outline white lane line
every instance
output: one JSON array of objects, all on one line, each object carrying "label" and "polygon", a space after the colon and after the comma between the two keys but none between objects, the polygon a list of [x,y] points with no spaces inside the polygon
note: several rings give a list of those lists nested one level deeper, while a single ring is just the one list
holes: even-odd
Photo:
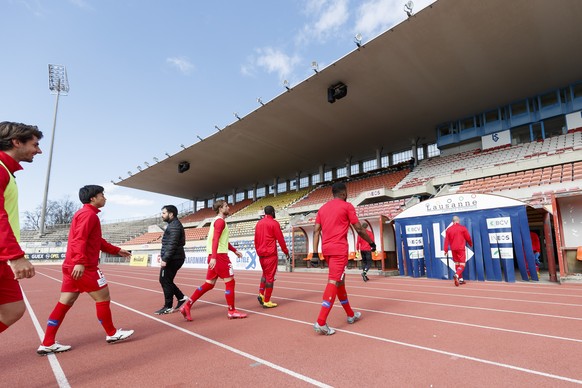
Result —
[{"label": "white lane line", "polygon": [[[504,363],[497,362],[442,350],[423,346],[375,336],[351,331],[342,329],[335,329],[336,331],[357,336],[389,343],[402,346],[444,355],[454,358],[458,358],[494,366],[550,378],[574,383],[582,385],[582,380],[579,380],[567,377],[520,367]],[[241,310],[253,312],[253,314],[263,315],[269,317],[312,326],[312,323],[285,317],[270,315],[271,314],[250,310],[239,309]],[[204,301],[204,303],[224,307],[222,304],[212,302]],[[185,329],[178,328],[184,331]]]},{"label": "white lane line", "polygon": [[[315,386],[319,387],[332,388],[329,385],[273,363],[250,354],[230,346],[193,332],[157,318],[112,300],[111,303],[145,317],[156,321],[165,325],[222,348],[241,356],[249,359],[264,365]],[[108,282],[148,291],[159,293],[162,293],[159,291],[155,291],[145,288],[114,282]],[[44,337],[44,333],[35,317],[36,326],[40,336]],[[60,280],[44,274],[41,274],[53,280],[60,281]],[[61,387],[63,388],[70,387],[67,381],[67,385]],[[26,306],[31,310],[29,305]],[[61,372],[64,378],[64,373]]]},{"label": "white lane line", "polygon": [[[495,327],[462,322],[458,322],[434,318],[412,315],[383,311],[361,308],[357,310],[387,315],[397,316],[405,318],[424,320],[448,324],[471,327],[481,329],[498,331],[531,336],[568,341],[582,343],[582,339],[557,336],[546,334]],[[152,290],[147,288],[115,282],[108,281],[109,283],[116,284],[123,286],[161,294],[163,292],[156,290]],[[277,299],[309,304],[320,305],[320,302],[315,302],[281,297]],[[239,308],[241,310],[256,313],[257,311]],[[237,294],[251,294],[249,293],[237,291]],[[558,318],[567,318],[569,317],[551,316]],[[206,303],[213,304],[215,303],[203,301]],[[222,289],[218,287],[214,288],[218,290]],[[501,312],[505,312],[503,309]],[[269,314],[263,314],[270,316]]]},{"label": "white lane line", "polygon": [[[442,319],[419,316],[399,313],[361,308],[353,308],[359,311],[363,311],[406,318],[424,320],[448,324],[471,327],[475,328],[505,332],[547,338],[582,343],[582,339],[563,337],[546,334],[524,331],[481,325],[462,322],[451,321]],[[279,300],[285,300],[289,301],[319,305],[322,303],[318,302],[313,302],[288,298],[278,297]],[[251,310],[245,310],[248,311],[255,311]]]},{"label": "white lane line", "polygon": [[[379,297],[368,295],[363,295],[350,293],[350,297],[359,297],[373,299],[385,300],[420,304],[424,304],[436,306],[450,307],[454,308],[463,307],[463,309],[470,309],[484,311],[522,315],[539,317],[582,321],[582,318],[559,315],[537,313],[517,311],[513,310],[497,309],[473,306],[462,306],[451,304],[403,299],[393,298]],[[109,281],[109,283],[115,284],[161,294],[161,291],[112,281]],[[302,300],[298,300],[290,298],[278,297],[279,299],[320,305],[320,302],[313,302]],[[315,292],[320,293],[320,291],[316,291],[305,289],[282,287],[277,287],[283,289],[288,289],[298,291]],[[362,310],[365,311],[376,312],[388,314],[398,315],[398,313],[393,313],[371,310]],[[253,293],[238,291],[236,292],[242,294],[254,295]],[[40,273],[43,275],[52,279],[59,281],[61,281],[48,275]],[[150,281],[148,279],[128,277],[133,279]],[[532,335],[536,335],[545,336],[540,334],[524,332]],[[579,341],[576,339],[564,338],[567,340]],[[427,319],[429,318],[417,317],[420,319]],[[485,327],[491,329],[497,329],[493,327]],[[455,323],[459,325],[464,323]],[[407,316],[411,318],[415,316]],[[563,337],[555,337],[559,339]],[[219,290],[221,288],[215,287]]]},{"label": "white lane line", "polygon": [[[403,293],[426,294],[426,295],[447,297],[449,296],[498,301],[509,301],[525,303],[562,306],[573,307],[582,307],[582,304],[541,301],[537,300],[515,299],[486,296],[477,296],[460,294],[442,293],[438,293],[425,291],[407,290],[388,288],[379,288],[373,287],[366,287],[366,290],[384,291],[388,292]],[[158,280],[147,278],[142,278],[120,274],[116,274],[115,276],[133,279],[139,279],[147,281],[155,282]],[[304,286],[308,285],[319,286],[320,283],[312,283],[285,281],[285,283],[295,283]],[[556,297],[569,297],[569,295],[545,294],[539,294],[542,295]],[[298,289],[301,290],[320,294],[320,290]],[[410,300],[393,298],[381,298],[387,300],[406,301]],[[455,307],[465,307],[462,306],[434,303],[435,305],[439,305]],[[276,288],[297,290],[298,288],[279,286]],[[351,284],[349,289],[359,289],[363,287]],[[252,283],[244,283],[240,278],[236,284],[252,285]],[[358,295],[351,291],[350,295],[368,297],[368,295]],[[410,301],[415,303],[424,303],[431,304],[431,302],[414,301]],[[505,292],[516,293],[520,293],[509,290]],[[176,284],[186,285],[183,281]],[[200,277],[201,281],[205,281],[203,277]],[[581,320],[582,318],[571,318]],[[510,311],[508,310],[498,310],[501,311]]]},{"label": "white lane line", "polygon": [[[358,297],[372,299],[410,303],[423,304],[435,306],[439,306],[457,308],[470,309],[503,313],[534,316],[550,318],[564,319],[582,321],[582,318],[561,315],[543,314],[541,313],[525,312],[513,310],[498,309],[483,307],[459,305],[444,303],[421,301],[405,299],[384,297],[379,296],[365,295],[349,292],[349,298]],[[286,289],[300,291],[322,293],[319,291],[305,289],[282,287],[276,287],[280,289]],[[277,297],[281,300],[286,298]]]},{"label": "white lane line", "polygon": [[[383,300],[394,301],[409,303],[423,304],[447,307],[469,309],[514,314],[541,317],[572,320],[582,321],[582,317],[576,317],[538,313],[517,311],[513,310],[498,309],[483,307],[459,305],[452,304],[412,300],[398,298],[378,297],[369,295],[365,295],[349,292],[350,297],[358,297]],[[316,290],[279,286],[276,288],[281,289],[296,290],[320,294],[321,290]],[[126,278],[154,282],[158,282],[155,280],[147,278],[119,275],[115,276]],[[236,284],[245,285],[252,285],[248,283],[238,282]],[[236,291],[239,293],[253,295],[252,293],[247,293],[240,291]],[[178,285],[189,285],[179,281]],[[565,305],[561,303],[551,303],[554,305]],[[534,301],[528,301],[516,300],[514,301],[529,302],[536,302]],[[383,289],[374,288],[377,290],[382,291]],[[552,302],[543,302],[547,304]],[[123,283],[115,283],[124,285]],[[279,298],[283,300],[287,298]],[[495,300],[499,298],[491,298]],[[501,299],[505,301],[509,299]],[[573,305],[579,307],[580,305]]]},{"label": "white lane line", "polygon": [[[551,302],[545,301],[509,298],[486,296],[482,296],[466,294],[442,293],[413,290],[407,290],[391,288],[380,288],[371,286],[366,288],[366,290],[370,290],[386,292],[391,292],[397,294],[399,293],[416,294],[444,297],[453,297],[458,298],[487,300],[498,301],[508,301],[526,303],[546,305],[552,305],[574,307],[582,307],[582,304],[557,302]],[[360,286],[347,285],[348,291],[351,289],[361,288]],[[306,283],[299,283],[305,287]],[[568,297],[565,295],[559,295],[561,297]],[[512,291],[508,290],[507,293],[513,293]],[[311,283],[309,284],[315,285],[315,283]],[[558,296],[558,295],[549,295],[552,296]]]},{"label": "white lane line", "polygon": [[390,343],[416,349],[463,359],[467,360],[499,367],[522,372],[545,377],[563,381],[565,381],[582,385],[582,380],[579,380],[558,375],[547,373],[503,363],[488,360],[464,355],[427,347],[379,337],[353,332],[347,331],[340,329],[335,330],[339,332],[343,332],[362,337]]},{"label": "white lane line", "polygon": [[575,320],[582,321],[582,318],[560,315],[545,314],[539,313],[517,311],[515,310],[497,309],[484,307],[470,306],[450,304],[433,302],[419,301],[403,299],[394,298],[378,297],[367,295],[350,294],[350,297],[355,296],[367,298],[385,300],[402,302],[411,303],[424,304],[438,306],[457,308],[470,309],[486,311],[505,313],[523,315],[527,315],[551,318],[564,319]]},{"label": "white lane line", "polygon": [[155,317],[114,301],[111,301],[111,303],[145,317],[156,321],[177,330],[207,342],[241,356],[249,359],[300,380],[318,387],[327,387],[331,388],[331,386],[283,367],[233,347],[196,333]]},{"label": "white lane line", "polygon": [[[55,354],[49,354],[45,357],[48,359],[59,388],[69,388],[71,387],[67,379],[65,374],[60,365]],[[44,337],[44,332],[23,290],[24,301],[40,340],[42,341]]]},{"label": "white lane line", "polygon": [[[341,329],[336,329],[336,331],[393,344],[462,359],[513,370],[563,381],[582,384],[582,380],[579,380],[563,376],[547,373],[503,363],[488,360],[461,354],[423,346],[355,332]],[[231,347],[177,326],[134,309],[116,302],[112,301],[112,303],[148,318],[152,319],[171,327],[226,349],[234,352],[271,367],[276,365]],[[245,311],[250,311],[254,313],[288,321],[299,323],[311,326],[313,323],[288,318],[275,316],[246,309],[239,309]],[[154,292],[146,288],[114,282],[115,284]],[[221,306],[223,305],[216,303],[204,301],[206,303]],[[301,375],[289,370],[290,373]],[[317,304],[316,302],[307,302]],[[284,370],[288,369],[280,367]]]}]

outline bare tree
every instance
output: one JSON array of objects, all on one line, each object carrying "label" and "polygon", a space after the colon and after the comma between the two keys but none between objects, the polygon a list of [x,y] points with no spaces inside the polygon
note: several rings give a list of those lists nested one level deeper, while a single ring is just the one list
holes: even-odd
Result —
[{"label": "bare tree", "polygon": [[[63,199],[55,201],[51,200],[47,201],[47,208],[45,218],[45,226],[50,227],[58,225],[67,225],[71,223],[74,213],[81,207],[67,197],[64,197]],[[40,230],[40,221],[42,210],[42,206],[38,205],[34,211],[28,211],[24,212],[24,228],[30,230]]]},{"label": "bare tree", "polygon": [[40,205],[34,210],[36,211],[26,211],[24,214],[25,218],[24,219],[24,229],[31,230],[38,230],[40,229],[40,225],[41,211],[42,209]]},{"label": "bare tree", "polygon": [[59,201],[54,201],[51,205],[51,210],[49,214],[50,225],[63,225],[70,224],[75,213],[79,209],[79,205],[78,205],[70,200],[68,196]]}]

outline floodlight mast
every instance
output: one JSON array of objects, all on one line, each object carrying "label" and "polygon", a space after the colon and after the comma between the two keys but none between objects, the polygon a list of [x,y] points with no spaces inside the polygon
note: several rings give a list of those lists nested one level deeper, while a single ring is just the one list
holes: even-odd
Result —
[{"label": "floodlight mast", "polygon": [[49,89],[51,93],[56,95],[55,102],[55,107],[53,124],[47,171],[43,201],[41,213],[40,226],[40,236],[45,235],[45,222],[47,206],[52,160],[55,135],[58,109],[59,99],[60,95],[67,95],[69,91],[69,85],[65,65],[56,65],[48,64],[49,76]]}]

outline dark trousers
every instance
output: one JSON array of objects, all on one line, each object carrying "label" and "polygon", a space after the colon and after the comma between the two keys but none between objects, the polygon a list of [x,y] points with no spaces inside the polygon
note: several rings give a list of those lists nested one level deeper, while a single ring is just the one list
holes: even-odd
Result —
[{"label": "dark trousers", "polygon": [[362,269],[363,271],[367,271],[370,269],[372,262],[372,252],[370,251],[361,251],[361,255],[362,263],[361,262]]},{"label": "dark trousers", "polygon": [[162,287],[164,295],[165,302],[164,307],[168,308],[172,308],[173,299],[173,295],[179,300],[183,298],[184,296],[183,292],[174,284],[174,279],[178,271],[182,266],[185,260],[171,260],[167,262],[166,267],[161,267],[160,272],[159,281]]}]

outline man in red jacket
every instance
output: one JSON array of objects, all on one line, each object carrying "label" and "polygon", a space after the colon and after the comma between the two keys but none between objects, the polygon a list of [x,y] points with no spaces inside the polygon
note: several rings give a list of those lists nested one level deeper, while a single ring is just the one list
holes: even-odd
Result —
[{"label": "man in red jacket", "polygon": [[278,263],[277,242],[284,253],[288,256],[289,252],[282,233],[280,225],[275,219],[275,209],[269,205],[264,208],[265,216],[256,224],[254,241],[255,249],[259,258],[262,270],[262,276],[260,281],[258,301],[265,308],[272,308],[277,307],[277,303],[272,302],[271,299]]},{"label": "man in red jacket", "polygon": [[532,243],[532,248],[534,253],[534,257],[536,269],[539,278],[540,274],[539,272],[541,263],[540,258],[541,251],[541,247],[540,240],[537,233],[530,231],[530,236]]},{"label": "man in red jacket", "polygon": [[[372,262],[372,253],[371,248],[369,243],[360,236],[358,234],[357,243],[357,250],[360,252],[362,264],[362,272],[361,276],[366,283],[369,279],[367,273],[371,266]],[[361,224],[372,241],[374,241],[373,235],[372,231],[368,229],[368,223],[364,221]]]},{"label": "man in red jacket", "polygon": [[43,136],[42,132],[35,126],[12,122],[0,122],[0,129],[0,334],[23,316],[26,308],[18,279],[31,278],[35,275],[35,268],[25,257],[25,253],[19,245],[20,233],[18,203],[18,191],[14,175],[16,171],[23,169],[19,162],[32,162],[35,155],[42,153],[38,142]]},{"label": "man in red jacket", "polygon": [[106,333],[106,343],[114,343],[129,338],[135,331],[118,329],[113,325],[110,307],[110,295],[107,281],[98,266],[100,251],[129,258],[130,252],[110,244],[102,237],[100,220],[97,215],[106,202],[103,187],[95,185],[88,185],[81,188],[79,192],[79,199],[85,205],[77,211],[73,217],[69,234],[66,256],[62,266],[63,281],[61,287],[61,293],[59,301],[50,315],[47,323],[47,327],[43,341],[36,352],[40,355],[70,351],[71,345],[62,345],[55,341],[56,334],[67,313],[82,292],[86,292],[96,301],[96,314]]},{"label": "man in red jacket", "polygon": [[454,280],[455,286],[459,286],[459,284],[466,284],[462,276],[465,266],[466,258],[465,247],[467,242],[470,247],[472,247],[472,240],[466,227],[460,224],[460,219],[458,216],[454,216],[452,220],[453,224],[447,229],[444,244],[445,255],[448,255],[449,245],[452,252],[453,261],[456,263],[456,272],[454,276]]}]

